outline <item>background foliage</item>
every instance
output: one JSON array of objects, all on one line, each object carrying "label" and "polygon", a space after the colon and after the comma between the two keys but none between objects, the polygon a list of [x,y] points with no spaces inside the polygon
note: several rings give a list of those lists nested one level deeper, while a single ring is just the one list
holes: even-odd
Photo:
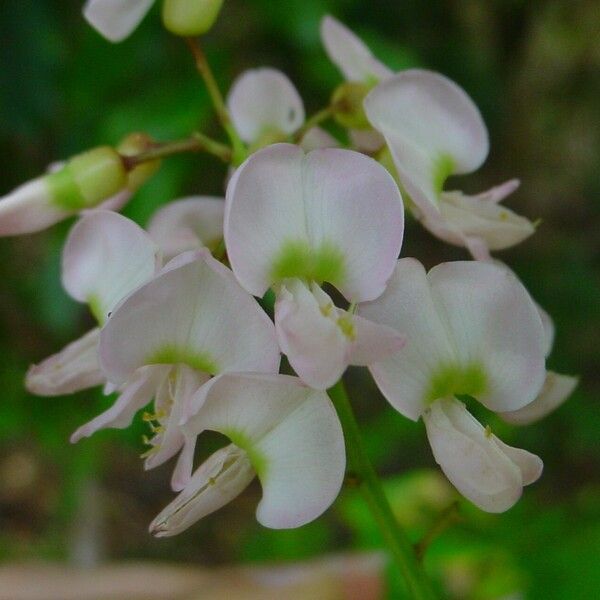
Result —
[{"label": "background foliage", "polygon": [[[484,169],[465,180],[464,189],[475,192],[516,175],[523,185],[508,203],[520,213],[543,219],[536,236],[500,257],[514,267],[534,296],[556,320],[557,336],[550,367],[582,376],[572,400],[545,421],[525,429],[510,428],[481,413],[505,441],[542,455],[546,473],[515,508],[502,516],[486,515],[461,502],[462,520],[441,534],[430,547],[428,564],[454,597],[499,598],[521,591],[531,599],[593,598],[600,588],[600,496],[597,405],[600,392],[598,337],[600,321],[600,22],[595,1],[455,0],[414,1],[307,0],[229,0],[205,46],[223,89],[245,68],[270,64],[287,72],[302,94],[309,114],[323,106],[340,77],[321,49],[317,27],[322,14],[333,13],[360,34],[384,62],[396,68],[423,66],[439,70],[459,82],[479,104],[491,131],[492,151]],[[114,559],[145,558],[211,563],[304,558],[347,547],[377,547],[379,539],[368,514],[350,490],[324,518],[297,531],[275,532],[259,528],[252,515],[260,490],[255,486],[231,505],[174,540],[154,541],[145,533],[148,522],[171,497],[167,484],[170,466],[144,474],[138,457],[144,425],[139,422],[129,431],[104,431],[72,448],[68,442],[69,433],[109,403],[97,392],[51,399],[28,396],[21,384],[28,365],[55,351],[89,327],[90,317],[62,291],[59,279],[60,249],[71,222],[33,236],[0,240],[0,389],[0,561],[44,558],[90,562],[103,557]],[[219,136],[206,93],[181,42],[162,31],[156,8],[130,40],[114,47],[99,37],[80,18],[81,0],[4,0],[0,5],[0,162],[0,193],[45,170],[48,163],[101,143],[115,143],[131,130],[145,131],[162,140],[178,138],[196,127]],[[436,473],[422,426],[404,420],[383,401],[363,371],[351,371],[353,395],[376,467],[385,474],[398,515],[417,540],[454,496]],[[126,208],[126,214],[143,225],[158,205],[185,194],[222,194],[225,169],[213,157],[200,156],[171,158]],[[429,266],[444,260],[465,259],[465,252],[441,244],[414,223],[408,224],[403,254],[417,256]],[[216,436],[203,441],[202,453],[220,444]]]}]

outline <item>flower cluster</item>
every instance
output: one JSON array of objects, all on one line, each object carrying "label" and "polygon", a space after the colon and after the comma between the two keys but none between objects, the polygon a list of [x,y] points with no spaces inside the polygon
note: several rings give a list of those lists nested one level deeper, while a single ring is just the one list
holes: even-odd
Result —
[{"label": "flower cluster", "polygon": [[[26,385],[31,392],[50,397],[98,386],[118,396],[111,407],[72,434],[73,443],[103,428],[126,428],[140,409],[150,428],[144,467],[151,469],[177,456],[171,485],[180,495],[155,518],[150,529],[157,536],[175,535],[236,497],[258,475],[263,491],[256,518],[268,528],[297,527],[318,517],[335,500],[344,479],[346,457],[343,429],[327,392],[352,364],[368,368],[385,399],[409,420],[423,419],[435,460],[456,488],[484,511],[506,511],[541,473],[542,460],[527,451],[508,446],[471,416],[466,404],[477,401],[510,423],[526,425],[559,406],[574,389],[576,378],[547,371],[544,363],[553,343],[552,322],[510,270],[489,253],[513,246],[534,233],[534,224],[499,203],[519,186],[515,179],[476,195],[444,190],[447,177],[474,172],[488,155],[488,133],[476,105],[459,86],[438,73],[417,69],[395,73],[377,60],[359,38],[329,15],[320,28],[324,47],[346,80],[334,92],[327,113],[348,131],[346,144],[306,117],[302,99],[286,75],[269,67],[247,71],[235,81],[223,106],[238,149],[232,153],[225,198],[193,197],[170,202],[156,213],[146,230],[116,212],[159,166],[157,145],[144,135],[133,135],[117,148],[101,147],[74,158],[0,200],[0,235],[15,235],[39,230],[71,215],[82,213],[65,242],[61,279],[68,294],[89,306],[98,326],[28,371]],[[428,271],[415,258],[400,258],[405,208],[430,232],[445,242],[465,247],[475,259],[441,264]],[[89,0],[85,18],[114,42],[128,35],[152,5],[152,1]],[[202,34],[215,20],[222,2],[193,2],[195,14],[181,14],[186,2],[164,2],[163,17],[168,29],[182,36]],[[196,438],[209,429],[225,435],[231,443],[194,467]],[[281,353],[297,375],[280,374]]]}]

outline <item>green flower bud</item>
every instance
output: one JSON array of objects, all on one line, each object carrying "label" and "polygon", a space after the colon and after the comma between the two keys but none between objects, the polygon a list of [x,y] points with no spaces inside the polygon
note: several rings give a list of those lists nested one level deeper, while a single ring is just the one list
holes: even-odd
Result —
[{"label": "green flower bud", "polygon": [[363,107],[363,102],[370,89],[367,85],[361,83],[351,82],[345,82],[339,86],[334,92],[332,96],[331,103],[334,119],[345,128],[362,130],[371,128]]},{"label": "green flower bud", "polygon": [[224,0],[164,0],[162,13],[163,21],[165,28],[172,33],[179,36],[189,37],[201,35],[207,32],[213,25],[218,15]]},{"label": "green flower bud", "polygon": [[121,156],[114,148],[103,146],[85,152],[72,158],[59,170],[48,175],[44,178],[50,194],[51,201],[60,208],[75,211],[93,207],[124,189],[127,184],[127,172]]}]

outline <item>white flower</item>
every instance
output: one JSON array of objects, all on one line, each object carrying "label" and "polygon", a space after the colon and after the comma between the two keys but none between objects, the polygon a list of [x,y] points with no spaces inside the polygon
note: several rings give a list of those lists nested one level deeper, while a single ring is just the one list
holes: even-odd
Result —
[{"label": "white flower", "polygon": [[518,187],[518,181],[512,180],[475,196],[466,195],[459,191],[444,191],[444,184],[448,176],[469,173],[479,168],[487,156],[489,149],[488,133],[477,107],[462,89],[444,76],[429,71],[414,69],[397,74],[375,87],[366,98],[364,104],[367,116],[374,128],[384,136],[400,181],[414,204],[415,216],[435,235],[446,242],[467,247],[476,259],[489,259],[489,250],[499,250],[518,244],[536,230],[530,221],[498,204]]},{"label": "white flower", "polygon": [[416,420],[422,415],[436,460],[458,490],[485,511],[499,512],[510,508],[521,495],[522,487],[535,480],[541,472],[542,462],[534,455],[507,446],[473,419],[456,396],[472,396],[492,411],[501,413],[521,409],[537,397],[545,378],[545,333],[537,308],[517,278],[504,268],[484,262],[457,262],[438,265],[427,274],[419,262],[413,259],[401,259],[387,289],[379,299],[359,306],[359,312],[373,321],[393,327],[407,335],[407,345],[397,353],[369,367],[378,386],[394,407],[407,417]]},{"label": "white flower", "polygon": [[404,338],[393,330],[369,323],[347,311],[336,308],[331,299],[320,287],[325,282],[333,284],[350,303],[374,299],[382,293],[391,274],[401,246],[403,231],[403,206],[396,184],[383,167],[373,160],[355,152],[336,149],[316,150],[306,154],[299,147],[286,144],[275,144],[254,154],[238,169],[226,192],[225,241],[233,271],[244,288],[255,296],[262,296],[272,286],[276,293],[275,325],[279,342],[299,376],[313,387],[324,389],[334,384],[349,364],[364,365],[401,346]]},{"label": "white flower", "polygon": [[[202,386],[211,384],[210,376],[231,372],[252,372],[275,373],[279,370],[280,355],[272,322],[252,297],[240,287],[230,270],[214,259],[207,249],[181,254],[168,263],[153,279],[133,292],[116,307],[100,334],[99,351],[101,366],[108,380],[118,385],[128,381],[141,369],[158,377],[158,386],[154,388],[155,412],[147,418],[155,423],[145,464],[146,468],[158,466],[183,449],[173,477],[173,487],[181,490],[189,477],[190,463],[196,439],[186,440],[180,428],[181,423],[189,413],[189,401]],[[120,410],[133,414],[129,404],[121,403]],[[84,435],[89,435],[99,427],[87,425]],[[104,427],[101,416],[95,423]]]},{"label": "white flower", "polygon": [[314,520],[326,510],[337,496],[343,482],[345,467],[345,450],[342,429],[334,409],[326,393],[307,388],[296,378],[283,375],[227,374],[214,379],[207,392],[199,392],[202,398],[197,411],[184,428],[192,438],[206,430],[218,431],[228,437],[232,443],[218,451],[198,468],[180,495],[155,518],[150,527],[152,533],[159,537],[178,534],[198,520],[218,509],[241,493],[257,474],[264,493],[257,509],[257,520],[265,526],[278,529],[297,527]]}]

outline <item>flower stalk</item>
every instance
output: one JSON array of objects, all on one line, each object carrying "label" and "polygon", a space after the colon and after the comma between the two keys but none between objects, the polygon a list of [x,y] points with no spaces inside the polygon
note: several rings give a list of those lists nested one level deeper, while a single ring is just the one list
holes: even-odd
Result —
[{"label": "flower stalk", "polygon": [[329,119],[333,114],[333,110],[332,106],[328,106],[318,111],[306,120],[302,127],[297,131],[294,137],[294,141],[300,141],[307,132],[314,127]]},{"label": "flower stalk", "polygon": [[383,490],[381,483],[367,455],[355,416],[342,380],[339,380],[328,392],[342,423],[350,467],[358,477],[360,489],[375,519],[413,598],[417,600],[432,600],[436,596],[408,537],[398,523]]},{"label": "flower stalk", "polygon": [[233,162],[234,166],[241,164],[245,158],[247,153],[245,146],[232,123],[230,115],[213,73],[200,44],[197,38],[186,38],[186,41],[191,51],[194,58],[197,70],[203,79],[205,83],[218,118],[221,123],[231,142],[233,149]]},{"label": "flower stalk", "polygon": [[137,154],[129,156],[123,156],[123,160],[127,169],[131,170],[140,164],[176,154],[188,152],[198,152],[205,151],[217,157],[227,164],[231,161],[232,153],[231,149],[227,146],[199,132],[194,132],[190,137],[179,140],[157,144],[157,145]]}]

